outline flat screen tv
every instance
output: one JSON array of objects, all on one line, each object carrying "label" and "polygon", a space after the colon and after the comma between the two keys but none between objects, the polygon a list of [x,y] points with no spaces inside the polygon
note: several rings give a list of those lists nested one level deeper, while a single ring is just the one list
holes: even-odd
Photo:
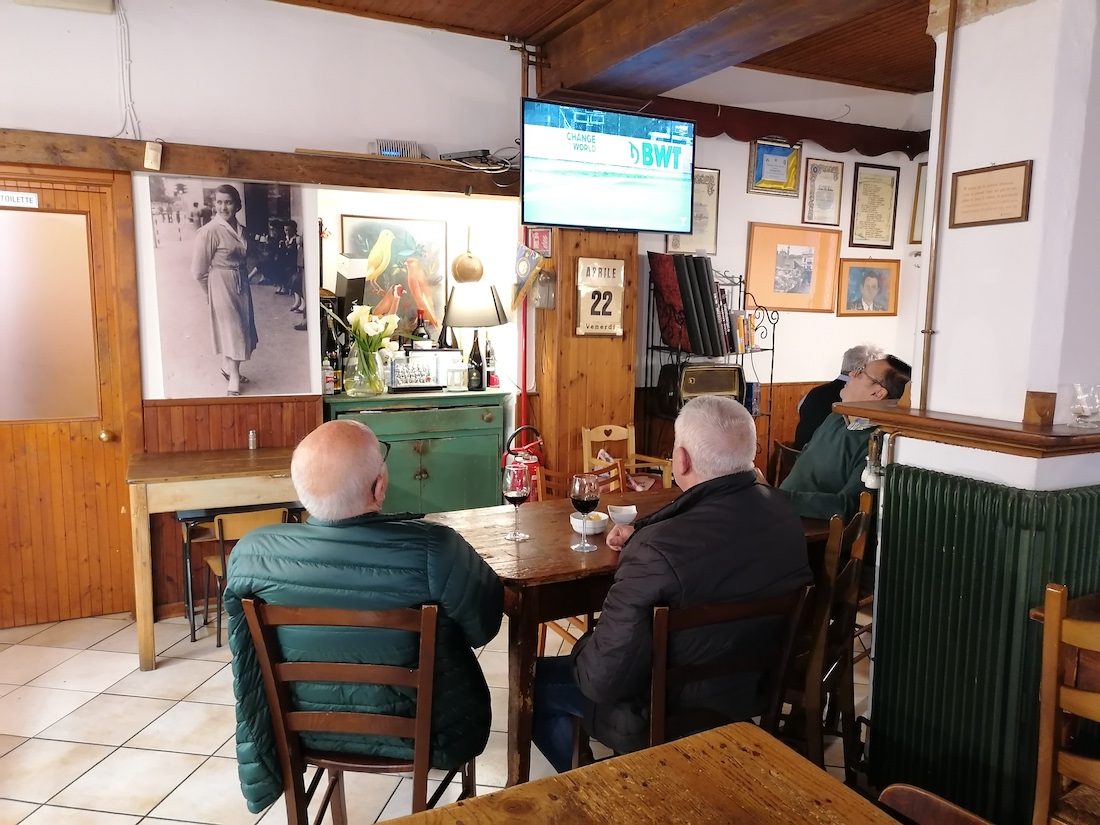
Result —
[{"label": "flat screen tv", "polygon": [[690,121],[562,104],[541,100],[523,99],[521,209],[523,224],[669,233],[692,232],[692,188],[696,124]]}]

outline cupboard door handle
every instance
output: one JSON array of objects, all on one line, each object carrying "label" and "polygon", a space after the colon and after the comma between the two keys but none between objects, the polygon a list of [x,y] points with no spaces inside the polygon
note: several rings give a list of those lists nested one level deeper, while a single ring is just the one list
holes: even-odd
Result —
[{"label": "cupboard door handle", "polygon": [[421,480],[423,480],[429,478],[429,472],[425,469],[421,471]]},{"label": "cupboard door handle", "polygon": [[493,411],[488,410],[483,412],[480,417],[483,422],[488,423],[492,423],[494,419]]}]

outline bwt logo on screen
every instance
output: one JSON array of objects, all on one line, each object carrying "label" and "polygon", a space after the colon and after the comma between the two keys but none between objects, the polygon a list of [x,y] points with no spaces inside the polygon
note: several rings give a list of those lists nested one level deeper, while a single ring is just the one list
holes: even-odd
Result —
[{"label": "bwt logo on screen", "polygon": [[641,143],[641,150],[631,141],[630,146],[631,158],[635,165],[640,164],[647,167],[651,167],[679,169],[679,161],[682,147],[676,145]]}]

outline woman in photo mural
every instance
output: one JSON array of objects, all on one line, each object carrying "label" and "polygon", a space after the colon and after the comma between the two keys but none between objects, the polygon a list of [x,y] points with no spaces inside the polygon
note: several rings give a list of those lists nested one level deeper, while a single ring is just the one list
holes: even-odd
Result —
[{"label": "woman in photo mural", "polygon": [[245,268],[247,253],[246,228],[235,219],[242,206],[241,196],[234,186],[223,184],[214,190],[214,218],[197,232],[194,245],[192,271],[206,293],[209,307],[214,354],[222,356],[221,374],[228,381],[227,396],[240,396],[240,385],[249,381],[240,372],[241,361],[248,361],[258,342],[251,291]]}]

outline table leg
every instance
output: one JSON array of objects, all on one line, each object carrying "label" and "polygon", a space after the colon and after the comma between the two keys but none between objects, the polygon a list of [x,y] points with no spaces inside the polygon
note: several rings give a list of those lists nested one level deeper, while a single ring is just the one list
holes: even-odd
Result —
[{"label": "table leg", "polygon": [[537,590],[520,588],[516,592],[516,610],[509,615],[509,684],[508,755],[507,786],[528,781],[530,773],[534,676],[536,662],[538,595]]},{"label": "table leg", "polygon": [[144,671],[156,669],[155,655],[151,555],[151,544],[149,524],[148,492],[145,484],[130,484],[130,497],[134,586],[134,610],[138,640],[139,668]]}]

